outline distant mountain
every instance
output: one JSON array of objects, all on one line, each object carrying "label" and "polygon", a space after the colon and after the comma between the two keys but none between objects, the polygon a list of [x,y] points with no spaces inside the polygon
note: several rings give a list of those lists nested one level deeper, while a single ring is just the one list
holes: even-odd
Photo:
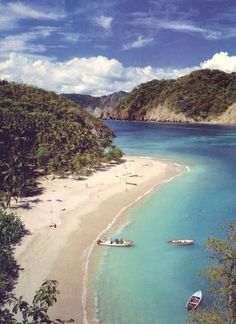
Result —
[{"label": "distant mountain", "polygon": [[236,73],[226,73],[221,71],[204,69],[195,71],[187,75],[174,80],[153,80],[149,82],[141,84],[136,87],[128,94],[123,92],[98,98],[96,97],[76,95],[70,94],[69,97],[74,100],[74,95],[81,107],[85,107],[99,117],[106,119],[137,120],[141,120],[167,122],[206,122],[215,123],[236,124]]},{"label": "distant mountain", "polygon": [[108,112],[111,111],[123,101],[128,95],[128,93],[123,91],[119,91],[121,92],[113,93],[114,94],[98,97],[94,97],[90,95],[74,94],[73,93],[69,94],[62,94],[66,97],[72,100],[78,104],[78,105],[94,115],[96,117],[106,119],[108,116]]}]

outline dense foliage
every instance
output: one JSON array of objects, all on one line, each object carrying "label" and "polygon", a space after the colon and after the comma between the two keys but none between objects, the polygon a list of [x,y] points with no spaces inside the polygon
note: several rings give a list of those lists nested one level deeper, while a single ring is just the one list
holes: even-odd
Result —
[{"label": "dense foliage", "polygon": [[194,324],[209,323],[214,323],[219,324],[228,323],[232,324],[236,323],[236,223],[228,223],[228,226],[222,226],[222,230],[225,232],[226,236],[223,240],[215,237],[209,237],[206,247],[211,250],[210,259],[214,262],[202,271],[202,275],[206,278],[210,286],[208,290],[213,297],[213,302],[211,306],[201,308],[195,312],[191,313],[189,322]]},{"label": "dense foliage", "polygon": [[198,70],[193,72],[186,76],[181,77],[176,80],[154,80],[140,85],[133,89],[132,91],[113,112],[111,118],[129,119],[143,119],[148,110],[162,106],[168,107],[170,112],[183,113],[187,118],[191,118],[196,121],[202,121],[219,116],[232,104],[236,102],[236,73],[229,74],[218,70],[209,70]]},{"label": "dense foliage", "polygon": [[0,187],[2,200],[9,206],[11,197],[17,198],[30,193],[36,188],[36,171],[40,169],[41,171],[62,174],[66,172],[77,173],[81,172],[88,166],[93,166],[107,158],[106,154],[107,148],[113,150],[112,140],[113,136],[112,131],[101,122],[81,109],[72,101],[62,96],[59,96],[52,92],[46,91],[29,86],[21,85],[12,82],[0,81]]},{"label": "dense foliage", "polygon": [[10,294],[18,277],[19,268],[14,258],[13,254],[14,250],[14,246],[19,243],[21,239],[27,232],[24,226],[21,221],[17,216],[12,213],[6,213],[4,210],[0,209],[0,307],[6,301]]}]

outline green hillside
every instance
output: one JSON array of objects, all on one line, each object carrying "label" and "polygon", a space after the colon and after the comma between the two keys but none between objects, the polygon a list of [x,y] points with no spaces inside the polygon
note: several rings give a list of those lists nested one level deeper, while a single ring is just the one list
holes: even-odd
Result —
[{"label": "green hillside", "polygon": [[236,100],[236,73],[229,74],[218,70],[197,70],[187,75],[174,80],[153,80],[149,82],[141,84],[136,87],[129,93],[119,93],[101,97],[96,97],[73,94],[66,95],[77,103],[86,110],[90,111],[97,117],[104,119],[139,120],[148,120],[168,122],[209,122],[230,124],[236,124],[236,110],[235,106]]},{"label": "green hillside", "polygon": [[72,101],[62,96],[30,86],[17,84],[12,82],[0,81],[0,184],[1,196],[9,203],[11,197],[18,197],[31,192],[36,188],[36,175],[39,170],[48,173],[54,173],[63,175],[66,172],[80,174],[90,167],[94,166],[99,162],[119,156],[122,153],[112,145],[113,132],[100,121],[81,109]]},{"label": "green hillside", "polygon": [[121,104],[114,110],[110,116],[112,118],[131,119],[144,119],[150,110],[157,109],[161,110],[163,108],[167,109],[170,113],[178,114],[182,114],[187,118],[197,121],[205,121],[210,120],[219,116],[227,110],[229,106],[236,102],[236,73],[229,74],[216,70],[199,70],[191,73],[176,80],[154,80],[137,86]]}]

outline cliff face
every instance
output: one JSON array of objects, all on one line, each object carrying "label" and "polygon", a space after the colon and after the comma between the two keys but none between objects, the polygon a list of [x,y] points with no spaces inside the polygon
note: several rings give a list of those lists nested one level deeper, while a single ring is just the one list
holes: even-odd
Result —
[{"label": "cliff face", "polygon": [[181,122],[185,123],[189,122],[193,122],[195,121],[191,118],[185,117],[187,116],[182,113],[176,113],[172,111],[168,108],[168,105],[158,105],[158,106],[151,109],[147,111],[146,115],[144,116],[144,120],[156,121],[163,122]]},{"label": "cliff face", "polygon": [[225,124],[229,124],[236,125],[236,103],[235,103],[229,107],[224,113],[214,120],[210,121],[214,123]]},{"label": "cliff face", "polygon": [[[89,97],[90,101],[85,102],[81,101],[81,96],[77,95],[78,103],[87,110],[91,112],[97,117],[105,119],[138,120],[169,122],[202,122],[236,124],[236,73],[229,74],[216,70],[198,70],[176,80],[153,80],[135,87],[129,94],[123,92],[97,98]],[[75,95],[68,95],[74,100]]]},{"label": "cliff face", "polygon": [[129,120],[135,120],[150,121],[167,122],[192,123],[197,122],[192,118],[188,117],[182,113],[177,113],[170,110],[168,104],[164,104],[153,107],[147,110],[143,110],[137,111],[130,119],[130,117],[127,111],[120,109],[111,108],[109,109],[104,109],[102,115],[104,119],[108,119]]},{"label": "cliff face", "polygon": [[173,111],[169,108],[167,104],[159,105],[148,110],[142,114],[136,114],[134,118],[129,118],[128,113],[124,111],[110,108],[110,109],[99,110],[97,117],[107,119],[130,120],[157,121],[158,122],[183,123],[206,123],[227,124],[236,125],[236,103],[227,108],[225,112],[221,114],[216,117],[210,117],[206,119],[200,117],[196,118],[192,118],[187,116],[183,113],[177,113]]}]

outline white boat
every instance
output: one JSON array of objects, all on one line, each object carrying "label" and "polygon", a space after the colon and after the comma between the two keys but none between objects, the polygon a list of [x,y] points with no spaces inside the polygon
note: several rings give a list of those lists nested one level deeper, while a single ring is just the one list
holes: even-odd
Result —
[{"label": "white boat", "polygon": [[202,291],[200,290],[196,292],[189,298],[189,300],[187,302],[186,307],[188,310],[189,311],[195,310],[199,305],[202,299]]},{"label": "white boat", "polygon": [[97,242],[98,245],[106,246],[119,247],[125,247],[133,245],[133,241],[131,240],[116,239],[112,239],[102,238],[104,239],[99,239]]},{"label": "white boat", "polygon": [[188,239],[174,239],[167,242],[173,245],[192,245],[194,242],[194,240]]}]

